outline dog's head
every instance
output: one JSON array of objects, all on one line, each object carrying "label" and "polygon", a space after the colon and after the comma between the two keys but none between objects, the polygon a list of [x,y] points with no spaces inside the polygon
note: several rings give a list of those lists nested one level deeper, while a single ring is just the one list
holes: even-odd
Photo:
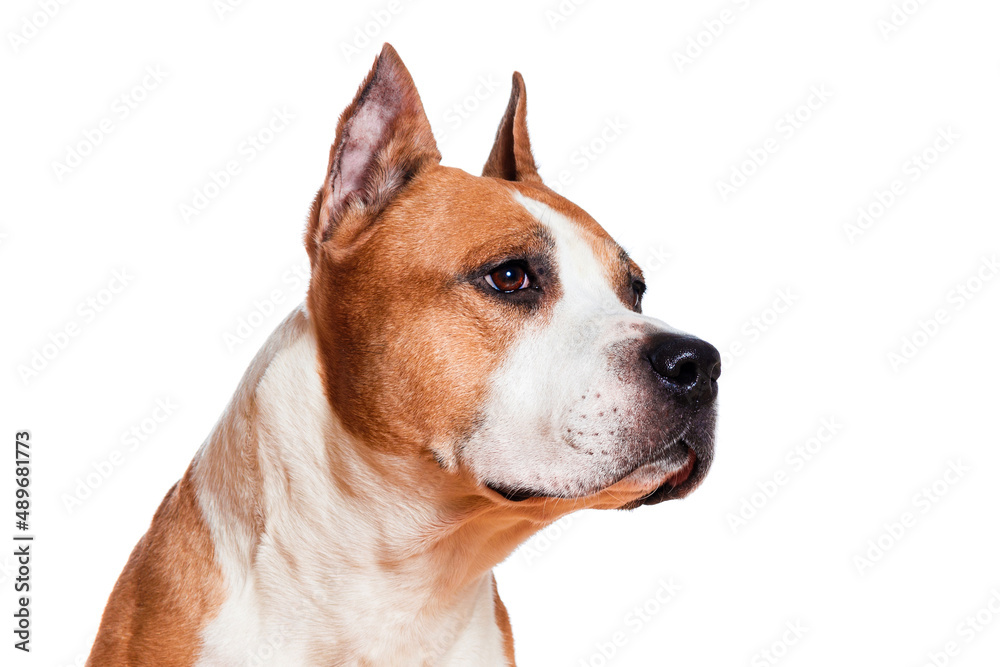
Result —
[{"label": "dog's head", "polygon": [[313,271],[307,303],[318,337],[325,386],[333,409],[348,430],[371,447],[433,460],[445,475],[468,480],[495,502],[532,504],[533,500],[572,499],[575,506],[629,507],[684,496],[700,483],[713,456],[714,404],[721,361],[714,347],[641,313],[644,281],[641,270],[589,214],[546,187],[537,173],[527,136],[525,84],[515,73],[511,98],[481,178],[443,165],[413,81],[394,50],[386,45],[353,102],[341,116],[324,183],[314,203],[305,240]]}]

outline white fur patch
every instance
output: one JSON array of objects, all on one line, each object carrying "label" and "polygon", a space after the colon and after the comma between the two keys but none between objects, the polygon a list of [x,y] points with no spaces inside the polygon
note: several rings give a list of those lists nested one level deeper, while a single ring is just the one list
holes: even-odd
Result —
[{"label": "white fur patch", "polygon": [[[315,337],[307,325],[306,333],[289,341],[274,354],[255,387],[241,387],[236,396],[252,393],[257,411],[256,445],[263,482],[264,531],[257,543],[248,543],[250,536],[232,528],[240,523],[223,511],[203,486],[199,498],[216,545],[216,559],[225,580],[228,596],[220,611],[202,633],[203,647],[199,667],[238,666],[298,667],[359,664],[396,665],[504,665],[502,636],[495,619],[491,572],[486,572],[444,600],[433,582],[446,564],[419,553],[405,559],[405,541],[421,534],[435,519],[434,509],[404,489],[396,489],[371,475],[361,454],[362,447],[341,429],[328,405],[319,374]],[[216,464],[211,438],[199,456],[199,469]],[[351,490],[337,489],[330,466],[336,466],[354,485]],[[381,565],[389,557],[400,559],[392,568]],[[280,327],[271,340],[286,336]]]},{"label": "white fur patch", "polygon": [[548,228],[556,243],[556,272],[563,292],[550,317],[526,327],[491,380],[491,392],[483,412],[482,426],[462,449],[463,461],[483,480],[514,490],[519,489],[572,498],[593,493],[622,477],[629,465],[621,446],[628,425],[641,420],[640,387],[638,379],[622,372],[616,349],[653,331],[677,332],[663,322],[630,310],[619,299],[605,265],[598,260],[583,228],[546,205],[515,192],[514,197]]}]

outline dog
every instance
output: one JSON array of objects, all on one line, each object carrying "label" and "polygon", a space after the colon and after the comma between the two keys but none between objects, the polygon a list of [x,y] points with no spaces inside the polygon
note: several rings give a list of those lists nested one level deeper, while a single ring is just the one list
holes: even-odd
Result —
[{"label": "dog", "polygon": [[112,591],[88,663],[92,667],[281,665],[515,665],[511,627],[491,570],[528,537],[571,511],[586,508],[629,509],[685,496],[700,484],[712,461],[720,356],[713,346],[641,313],[644,282],[640,268],[591,216],[543,184],[534,163],[527,130],[525,85],[519,73],[481,177],[444,166],[414,83],[395,50],[388,43],[339,121],[324,181],[312,205],[304,238],[312,273],[305,303],[285,319],[255,357],[227,408],[180,481],[168,493]]}]

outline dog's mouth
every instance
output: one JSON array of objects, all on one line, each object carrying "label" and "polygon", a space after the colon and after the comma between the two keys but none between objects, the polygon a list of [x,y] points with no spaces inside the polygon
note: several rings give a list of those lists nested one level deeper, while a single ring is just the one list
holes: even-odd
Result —
[{"label": "dog's mouth", "polygon": [[[596,495],[609,491],[622,491],[643,494],[636,499],[622,505],[619,509],[631,509],[644,505],[653,505],[667,500],[683,498],[696,489],[704,478],[712,456],[702,457],[684,438],[680,438],[653,460],[642,463],[621,478],[590,495]],[[534,499],[555,497],[549,494],[532,490],[508,488],[494,482],[486,482],[485,486],[510,502],[521,502]]]},{"label": "dog's mouth", "polygon": [[[697,454],[682,440],[673,445],[670,459],[660,459],[642,464],[613,486],[626,485],[632,487],[645,488],[654,487],[658,490],[667,486],[677,488],[689,479],[697,463]],[[680,461],[679,467],[676,461]]]},{"label": "dog's mouth", "polygon": [[519,488],[512,488],[493,482],[487,481],[483,483],[485,487],[509,501],[514,502],[521,502],[537,498],[546,498],[551,496],[536,491]]},{"label": "dog's mouth", "polygon": [[661,456],[638,467],[631,473],[609,488],[613,489],[646,491],[637,498],[622,505],[619,509],[632,509],[644,505],[653,505],[667,500],[683,498],[695,490],[704,478],[711,461],[711,453],[706,454],[701,447],[697,448],[681,437]]},{"label": "dog's mouth", "polygon": [[[684,463],[680,468],[666,474],[652,491],[642,497],[624,505],[621,509],[630,509],[643,505],[653,505],[667,500],[683,498],[695,490],[704,477],[707,470],[707,464],[686,442],[682,441],[677,444],[685,448],[687,457]],[[653,466],[658,465],[654,463],[646,466]]]}]

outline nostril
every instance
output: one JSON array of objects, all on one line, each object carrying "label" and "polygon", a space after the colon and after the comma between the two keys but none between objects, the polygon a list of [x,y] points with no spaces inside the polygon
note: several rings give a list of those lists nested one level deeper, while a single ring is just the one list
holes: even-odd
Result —
[{"label": "nostril", "polygon": [[677,384],[685,387],[695,383],[698,378],[698,365],[692,361],[687,361],[679,365],[676,374],[671,379]]},{"label": "nostril", "polygon": [[676,396],[692,402],[711,402],[717,392],[716,380],[721,376],[721,362],[720,355],[714,347],[699,339],[689,336],[670,334],[655,335],[650,343],[648,357],[653,370],[663,384]]}]

